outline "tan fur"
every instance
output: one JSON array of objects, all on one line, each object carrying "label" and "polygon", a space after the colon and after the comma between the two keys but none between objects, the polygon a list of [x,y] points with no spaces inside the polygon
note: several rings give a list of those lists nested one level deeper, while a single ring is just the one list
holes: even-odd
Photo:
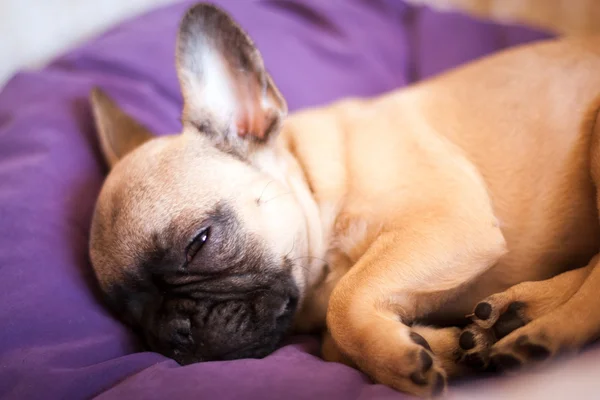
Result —
[{"label": "tan fur", "polygon": [[[356,264],[335,289],[329,305],[328,324],[337,343],[358,365],[377,379],[401,389],[421,393],[425,390],[401,379],[409,374],[401,369],[413,364],[405,351],[411,344],[397,318],[409,322],[432,312],[444,318],[469,314],[478,300],[520,282],[550,278],[570,267],[584,265],[598,247],[599,235],[595,197],[588,167],[593,124],[600,105],[600,39],[556,41],[507,51],[418,85],[374,100],[346,100],[328,108],[300,113],[289,118],[286,131],[296,155],[303,162],[316,198],[329,202],[344,202],[339,216],[378,226],[383,223],[384,232],[366,238],[368,251],[362,243],[345,253]],[[370,365],[374,360],[399,367],[385,371]],[[340,242],[347,231],[342,227],[335,235]],[[504,237],[509,251],[504,255]],[[320,125],[328,127],[324,136]]]},{"label": "tan fur", "polygon": [[[577,349],[600,334],[600,317],[597,291],[600,286],[600,269],[593,260],[585,271],[561,273],[588,264],[599,248],[600,234],[596,188],[600,174],[597,118],[600,102],[600,37],[556,40],[519,47],[480,60],[425,82],[372,99],[348,99],[323,107],[299,112],[288,117],[272,151],[257,151],[251,158],[252,167],[207,145],[205,137],[189,128],[177,136],[150,141],[119,161],[111,172],[99,198],[92,255],[97,274],[107,282],[120,277],[111,265],[122,264],[128,249],[137,248],[150,231],[163,229],[178,216],[185,225],[191,218],[186,213],[200,214],[224,197],[231,201],[246,227],[253,229],[279,256],[291,252],[298,262],[294,275],[304,297],[295,323],[298,330],[320,329],[327,322],[323,353],[327,359],[354,365],[379,382],[413,394],[428,396],[444,390],[446,378],[463,374],[466,354],[457,344],[462,331],[452,326],[436,330],[425,323],[451,324],[471,313],[481,300],[489,302],[493,315],[486,321],[476,318],[469,328],[478,341],[475,347],[485,358],[515,353],[523,363],[532,361],[515,349],[527,341],[542,344],[554,355],[561,349]],[[531,305],[523,311],[529,323],[497,342],[487,333],[515,300]],[[118,233],[103,226],[117,199],[129,209]],[[577,323],[559,323],[576,314]]]}]

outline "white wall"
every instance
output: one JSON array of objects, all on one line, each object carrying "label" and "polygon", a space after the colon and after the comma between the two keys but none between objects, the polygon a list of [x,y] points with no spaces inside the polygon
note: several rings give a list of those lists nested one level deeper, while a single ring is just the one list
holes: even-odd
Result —
[{"label": "white wall", "polygon": [[120,21],[164,4],[176,2],[178,0],[0,0],[0,89],[13,73],[24,68],[34,68],[42,65],[50,59]]}]

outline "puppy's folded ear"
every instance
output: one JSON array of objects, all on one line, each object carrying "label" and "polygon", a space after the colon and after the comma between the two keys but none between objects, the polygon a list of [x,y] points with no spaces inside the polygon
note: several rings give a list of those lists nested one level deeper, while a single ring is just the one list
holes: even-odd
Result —
[{"label": "puppy's folded ear", "polygon": [[101,148],[104,158],[111,169],[120,159],[140,145],[153,138],[153,135],[142,125],[121,109],[105,92],[98,88],[93,88],[90,95],[90,101]]},{"label": "puppy's folded ear", "polygon": [[180,26],[177,45],[177,69],[185,104],[182,122],[190,124],[203,133],[212,136],[217,145],[243,154],[253,145],[265,143],[279,131],[282,119],[287,112],[287,104],[265,69],[261,55],[248,35],[222,10],[212,5],[200,4],[191,8],[184,17]]}]

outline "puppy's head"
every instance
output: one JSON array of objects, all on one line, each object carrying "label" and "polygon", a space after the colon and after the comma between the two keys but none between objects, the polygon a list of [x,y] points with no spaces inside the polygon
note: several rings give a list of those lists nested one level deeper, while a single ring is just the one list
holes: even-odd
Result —
[{"label": "puppy's head", "polygon": [[230,17],[214,6],[198,5],[189,10],[181,22],[177,46],[177,70],[185,103],[183,113],[183,130],[181,134],[155,138],[123,111],[102,91],[94,89],[91,100],[103,151],[111,170],[100,193],[92,223],[90,245],[91,261],[108,303],[128,322],[139,330],[150,347],[182,363],[210,360],[261,357],[274,350],[288,329],[304,292],[307,278],[304,255],[309,251],[305,185],[292,158],[274,140],[287,111],[285,102],[265,69],[260,55],[250,39]]}]

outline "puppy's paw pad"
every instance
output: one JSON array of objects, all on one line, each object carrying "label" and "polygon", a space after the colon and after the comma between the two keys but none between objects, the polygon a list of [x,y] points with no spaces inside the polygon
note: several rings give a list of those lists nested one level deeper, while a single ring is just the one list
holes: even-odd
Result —
[{"label": "puppy's paw pad", "polygon": [[470,331],[467,330],[462,332],[459,338],[459,345],[464,351],[473,349],[476,345],[477,344],[476,342],[474,333]]},{"label": "puppy's paw pad", "polygon": [[529,320],[526,316],[526,303],[521,301],[513,301],[502,293],[491,296],[476,305],[473,312],[472,317],[473,322],[485,329],[494,328],[499,339],[503,337],[518,328],[525,325]]},{"label": "puppy's paw pad", "polygon": [[437,397],[441,395],[445,392],[447,385],[447,379],[444,372],[440,371],[432,370],[431,373],[427,374],[414,373],[410,375],[410,380],[416,385],[421,388],[419,395],[427,397]]},{"label": "puppy's paw pad", "polygon": [[529,322],[525,315],[526,304],[518,301],[510,303],[505,312],[500,315],[493,327],[493,329],[497,339],[501,339],[519,328],[523,327]]},{"label": "puppy's paw pad", "polygon": [[431,377],[429,372],[432,368],[434,364],[434,360],[432,356],[427,349],[421,349],[418,354],[418,360],[415,364],[418,366],[416,371],[412,372],[409,377],[413,383],[420,386],[424,386],[428,384]]},{"label": "puppy's paw pad", "polygon": [[417,372],[413,372],[410,376],[411,381],[415,384],[419,386],[424,386],[428,383],[427,378],[424,374]]},{"label": "puppy's paw pad", "polygon": [[515,343],[520,353],[525,354],[528,359],[535,362],[540,362],[545,360],[549,358],[552,354],[551,350],[542,344],[538,344],[531,342],[527,335],[522,335],[517,339]]},{"label": "puppy's paw pad", "polygon": [[445,376],[441,373],[437,373],[435,379],[434,384],[432,390],[432,397],[438,397],[442,395],[445,391],[447,386],[447,382]]},{"label": "puppy's paw pad", "polygon": [[534,323],[529,325],[503,339],[493,346],[492,351],[492,359],[495,366],[502,371],[511,371],[516,369],[522,365],[533,366],[538,364],[542,364],[556,353],[558,346],[553,346],[553,342],[541,327]]},{"label": "puppy's paw pad", "polygon": [[488,320],[491,316],[493,311],[492,307],[489,303],[484,301],[480,303],[475,307],[474,314],[477,318],[483,321]]},{"label": "puppy's paw pad", "polygon": [[537,363],[542,362],[551,357],[555,352],[555,350],[548,339],[548,336],[542,331],[538,332],[524,332],[517,336],[513,335],[506,338],[497,344],[493,350],[494,354],[510,353],[520,358],[523,362],[532,363]]},{"label": "puppy's paw pad", "polygon": [[485,370],[488,364],[488,362],[481,353],[470,353],[469,354],[465,354],[461,361],[463,363],[472,369],[479,371]]},{"label": "puppy's paw pad", "polygon": [[497,370],[501,372],[508,372],[513,371],[519,368],[523,365],[522,361],[514,355],[510,354],[506,354],[500,353],[501,354],[496,354],[491,357],[490,362],[493,367]]},{"label": "puppy's paw pad", "polygon": [[496,322],[502,313],[503,312],[502,305],[498,305],[493,296],[477,304],[474,309],[472,314],[470,316],[472,321],[479,326],[484,329],[490,329]]},{"label": "puppy's paw pad", "polygon": [[411,340],[415,343],[421,346],[430,351],[431,351],[431,347],[430,345],[424,337],[417,333],[413,331],[411,331],[410,336]]},{"label": "puppy's paw pad", "polygon": [[420,357],[422,370],[423,372],[427,372],[433,365],[433,359],[431,355],[426,350],[422,350],[420,353]]},{"label": "puppy's paw pad", "polygon": [[466,327],[460,335],[458,343],[462,353],[458,360],[459,364],[465,365],[471,369],[479,371],[485,370],[487,368],[489,359],[489,351],[495,340],[493,333],[489,330],[483,329],[477,325],[473,324]]},{"label": "puppy's paw pad", "polygon": [[413,370],[405,375],[414,386],[415,390],[408,390],[408,392],[412,392],[426,397],[437,396],[445,391],[446,385],[446,375],[440,364],[440,362],[433,353],[430,344],[423,336],[416,332],[411,331],[409,335],[411,342],[415,345],[414,349],[406,353],[409,359],[402,363],[407,366],[413,365]]}]

